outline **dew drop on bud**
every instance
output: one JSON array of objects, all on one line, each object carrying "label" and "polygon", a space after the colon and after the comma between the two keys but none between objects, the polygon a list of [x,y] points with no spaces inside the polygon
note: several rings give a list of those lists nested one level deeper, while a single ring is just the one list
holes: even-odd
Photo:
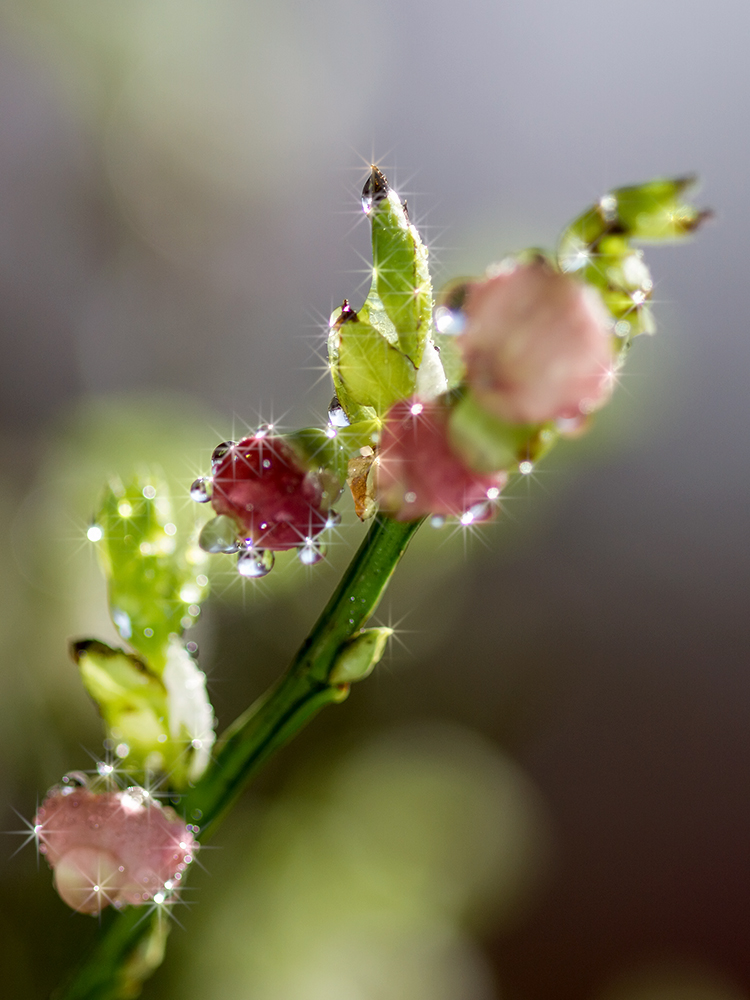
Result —
[{"label": "dew drop on bud", "polygon": [[529,475],[533,470],[533,463],[527,460],[520,462],[518,469],[520,473],[524,475]]},{"label": "dew drop on bud", "polygon": [[311,566],[321,561],[325,555],[325,550],[321,545],[317,544],[311,539],[307,539],[304,545],[299,547],[298,552],[299,561],[305,565]]},{"label": "dew drop on bud", "polygon": [[216,446],[212,454],[211,461],[212,465],[215,465],[221,461],[235,445],[235,442],[231,441],[225,441]]},{"label": "dew drop on bud", "polygon": [[221,553],[232,553],[237,551],[239,547],[237,540],[237,527],[234,520],[225,515],[220,515],[205,524],[200,532],[198,543],[201,549],[212,554]]},{"label": "dew drop on bud", "polygon": [[273,568],[275,559],[273,551],[250,547],[240,552],[237,565],[238,571],[244,577],[257,579],[266,576]]},{"label": "dew drop on bud", "polygon": [[362,207],[365,214],[369,215],[374,205],[383,200],[387,197],[389,189],[388,181],[384,175],[377,166],[372,165],[370,175],[364,185],[361,198]]},{"label": "dew drop on bud", "polygon": [[190,495],[193,500],[200,503],[204,503],[210,500],[209,490],[210,480],[204,477],[202,477],[195,480],[190,487]]},{"label": "dew drop on bud", "polygon": [[335,427],[344,427],[349,426],[350,422],[348,417],[337,396],[335,394],[328,408],[328,417],[331,424]]},{"label": "dew drop on bud", "polygon": [[461,515],[460,520],[461,524],[468,525],[482,522],[489,519],[492,515],[492,505],[488,502],[481,502],[473,505]]},{"label": "dew drop on bud", "polygon": [[342,519],[340,513],[333,510],[329,510],[327,518],[325,524],[325,528],[329,530],[339,525]]},{"label": "dew drop on bud", "polygon": [[433,515],[430,520],[430,524],[432,528],[437,529],[442,528],[445,524],[445,517],[442,515]]}]

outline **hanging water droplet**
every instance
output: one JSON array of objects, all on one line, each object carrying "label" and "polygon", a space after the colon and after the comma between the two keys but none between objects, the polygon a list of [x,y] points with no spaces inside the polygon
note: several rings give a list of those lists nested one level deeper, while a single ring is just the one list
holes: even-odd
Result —
[{"label": "hanging water droplet", "polygon": [[441,529],[445,524],[446,520],[444,516],[440,515],[433,515],[430,521],[431,527],[435,529]]},{"label": "hanging water droplet", "polygon": [[461,524],[465,525],[469,525],[481,522],[488,519],[492,516],[492,505],[488,502],[484,501],[473,505],[462,513],[460,520]]},{"label": "hanging water droplet", "polygon": [[533,463],[527,460],[519,463],[519,472],[524,475],[529,475],[533,470]]},{"label": "hanging water droplet", "polygon": [[96,542],[101,540],[103,536],[103,530],[100,526],[96,524],[91,524],[87,530],[87,538],[91,541]]},{"label": "hanging water droplet", "polygon": [[315,542],[311,539],[306,539],[305,544],[298,548],[298,559],[305,565],[314,565],[322,560],[325,555],[325,550],[323,546]]},{"label": "hanging water droplet", "polygon": [[70,771],[61,779],[64,784],[76,787],[88,787],[88,778],[86,774],[80,771]]},{"label": "hanging water droplet", "polygon": [[225,441],[216,446],[212,454],[211,460],[212,466],[218,464],[228,453],[235,445],[235,442],[231,441]]},{"label": "hanging water droplet", "polygon": [[274,430],[273,424],[264,423],[259,425],[255,432],[254,436],[257,438],[263,438],[268,436]]},{"label": "hanging water droplet", "polygon": [[200,477],[193,482],[190,488],[190,495],[193,500],[200,503],[208,502],[210,498],[209,488],[211,483],[211,479],[204,477]]},{"label": "hanging water droplet", "polygon": [[337,396],[334,394],[328,409],[328,417],[331,424],[335,427],[344,427],[349,426],[350,422],[348,417]]},{"label": "hanging water droplet", "polygon": [[341,523],[342,518],[341,514],[331,509],[328,513],[327,518],[325,524],[325,528],[329,530],[337,526]]},{"label": "hanging water droplet", "polygon": [[237,565],[238,571],[242,576],[250,578],[262,578],[272,571],[275,559],[273,551],[249,547],[240,552]]},{"label": "hanging water droplet", "polygon": [[205,551],[213,554],[220,553],[232,553],[237,551],[239,547],[237,540],[237,527],[234,521],[226,515],[220,515],[205,524],[200,533],[198,541],[199,546]]},{"label": "hanging water droplet", "polygon": [[389,187],[387,179],[377,166],[371,164],[371,172],[363,188],[362,193],[361,200],[363,211],[369,215],[374,205],[385,199],[388,195]]}]

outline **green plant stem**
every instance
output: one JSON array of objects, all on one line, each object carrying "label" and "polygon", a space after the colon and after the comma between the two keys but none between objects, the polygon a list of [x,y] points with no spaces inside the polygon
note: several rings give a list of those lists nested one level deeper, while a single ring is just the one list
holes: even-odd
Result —
[{"label": "green plant stem", "polygon": [[[404,522],[377,516],[335,591],[286,673],[269,691],[232,724],[222,738],[213,764],[184,800],[184,811],[187,821],[201,824],[199,840],[205,839],[261,766],[327,704],[343,701],[348,693],[348,685],[329,685],[328,678],[342,646],[363,627],[376,608],[403,553],[422,521]],[[147,934],[154,932],[156,917],[144,917],[138,908],[131,908],[108,917],[105,928],[74,978],[55,996],[57,1000],[118,1000],[139,995],[139,982],[159,966],[160,956],[146,972],[146,963],[134,963],[131,976],[125,971],[136,949],[143,948]]]}]

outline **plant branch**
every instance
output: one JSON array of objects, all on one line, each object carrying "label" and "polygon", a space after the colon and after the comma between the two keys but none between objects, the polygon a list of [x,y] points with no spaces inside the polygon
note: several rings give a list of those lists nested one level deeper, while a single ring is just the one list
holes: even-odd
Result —
[{"label": "plant branch", "polygon": [[[200,781],[184,798],[185,819],[202,824],[199,839],[204,840],[263,764],[327,704],[343,701],[348,693],[348,685],[330,685],[327,681],[343,645],[359,632],[376,609],[396,566],[422,521],[402,522],[377,515],[365,538],[320,617],[282,678],[225,731],[214,761]],[[139,995],[139,981],[151,974],[161,961],[161,947],[155,947],[151,962],[148,958],[148,941],[163,930],[163,919],[142,916],[137,907],[109,916],[106,927],[70,983],[56,995],[57,1000],[118,1000]],[[133,962],[134,953],[140,952],[140,961]]]}]

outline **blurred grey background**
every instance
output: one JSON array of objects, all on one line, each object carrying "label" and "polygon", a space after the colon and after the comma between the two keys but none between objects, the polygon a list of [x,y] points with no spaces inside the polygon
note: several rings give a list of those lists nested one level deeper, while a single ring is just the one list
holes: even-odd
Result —
[{"label": "blurred grey background", "polygon": [[[437,285],[526,245],[550,245],[566,222],[611,186],[696,171],[718,219],[686,245],[646,250],[656,283],[658,335],[636,343],[618,396],[584,440],[561,446],[534,476],[512,489],[500,522],[467,540],[424,529],[380,613],[401,630],[387,662],[339,708],[331,709],[275,762],[207,852],[166,962],[143,996],[359,1000],[501,998],[512,1000],[730,1000],[750,996],[750,840],[748,435],[750,337],[746,316],[750,6],[737,0],[688,5],[666,0],[442,3],[345,0],[3,0],[0,4],[0,591],[0,820],[5,831],[21,830],[48,786],[101,751],[101,731],[65,651],[69,636],[111,637],[102,584],[84,529],[106,476],[155,461],[165,467],[184,518],[195,516],[184,495],[217,441],[270,418],[293,427],[321,421],[330,394],[321,360],[327,316],[345,295],[359,305],[366,292],[370,236],[357,199],[370,161],[381,164],[430,244]],[[263,587],[243,589],[219,556],[212,598],[195,633],[222,725],[280,671],[326,598],[360,533],[356,525],[312,573],[281,567]],[[12,996],[45,997],[96,930],[94,920],[67,912],[30,847],[10,858],[21,837],[0,843],[0,977]]]}]

